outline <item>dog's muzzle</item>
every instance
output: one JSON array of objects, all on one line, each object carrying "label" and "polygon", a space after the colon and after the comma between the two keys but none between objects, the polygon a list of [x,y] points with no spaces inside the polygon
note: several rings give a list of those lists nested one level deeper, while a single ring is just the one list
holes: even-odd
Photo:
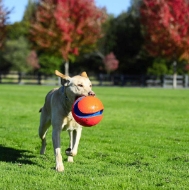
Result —
[{"label": "dog's muzzle", "polygon": [[[93,91],[89,91],[91,92],[88,92],[88,96],[95,96],[95,93]],[[76,100],[81,97],[86,95],[79,95],[81,96],[76,96],[75,100]]]},{"label": "dog's muzzle", "polygon": [[92,91],[91,91],[87,94],[90,96],[95,96],[95,93]]}]

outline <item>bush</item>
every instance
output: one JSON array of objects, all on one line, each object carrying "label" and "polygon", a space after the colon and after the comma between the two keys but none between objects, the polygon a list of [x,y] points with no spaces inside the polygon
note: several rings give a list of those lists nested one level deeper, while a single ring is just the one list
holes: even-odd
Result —
[{"label": "bush", "polygon": [[56,57],[58,56],[51,55],[44,53],[40,55],[39,58],[39,62],[41,69],[40,67],[40,72],[46,74],[54,74],[55,69],[56,69],[60,70],[61,66],[63,63],[63,59],[60,57]]}]

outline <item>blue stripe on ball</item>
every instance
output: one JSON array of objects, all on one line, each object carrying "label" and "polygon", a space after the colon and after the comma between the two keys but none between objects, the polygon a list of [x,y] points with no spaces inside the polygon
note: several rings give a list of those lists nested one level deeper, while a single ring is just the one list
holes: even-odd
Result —
[{"label": "blue stripe on ball", "polygon": [[83,113],[79,110],[78,105],[79,101],[77,101],[74,106],[74,112],[78,117],[87,118],[97,116],[102,114],[103,112],[103,110],[101,110],[97,112],[88,114],[84,113]]}]

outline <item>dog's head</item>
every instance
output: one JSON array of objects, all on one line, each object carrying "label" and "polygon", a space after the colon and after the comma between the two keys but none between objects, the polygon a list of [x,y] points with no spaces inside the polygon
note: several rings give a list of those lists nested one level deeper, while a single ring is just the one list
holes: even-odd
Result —
[{"label": "dog's head", "polygon": [[61,73],[60,72],[56,70],[55,73],[57,76],[61,77],[61,82],[65,87],[65,92],[67,97],[73,101],[75,101],[78,97],[85,96],[95,96],[95,94],[92,90],[92,84],[87,75],[86,72],[83,72],[79,75],[73,76],[75,77],[70,77]]}]

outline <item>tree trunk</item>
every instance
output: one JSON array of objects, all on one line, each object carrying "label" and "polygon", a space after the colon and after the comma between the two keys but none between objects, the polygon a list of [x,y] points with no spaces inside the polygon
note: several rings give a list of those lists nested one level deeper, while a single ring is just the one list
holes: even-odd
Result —
[{"label": "tree trunk", "polygon": [[65,75],[69,76],[69,61],[66,61],[65,64]]},{"label": "tree trunk", "polygon": [[176,89],[177,87],[177,69],[176,66],[177,68],[177,63],[175,60],[173,63],[173,88]]}]

